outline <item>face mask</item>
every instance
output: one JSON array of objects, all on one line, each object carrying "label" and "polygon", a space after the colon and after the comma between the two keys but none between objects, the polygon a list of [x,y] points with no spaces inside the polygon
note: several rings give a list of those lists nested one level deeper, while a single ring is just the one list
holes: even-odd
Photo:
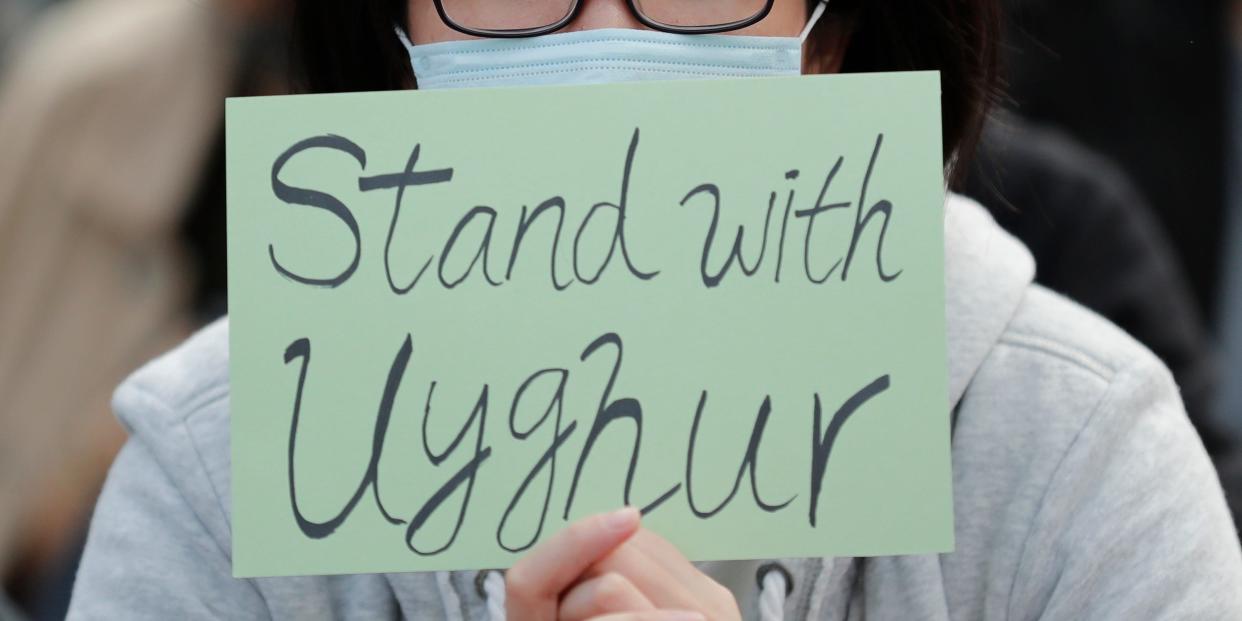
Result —
[{"label": "face mask", "polygon": [[827,1],[818,3],[799,37],[766,37],[717,34],[691,35],[632,29],[604,29],[554,33],[536,37],[509,39],[475,39],[413,45],[400,27],[396,32],[409,53],[414,74],[420,89],[467,87],[606,83],[650,80],[799,75],[801,71],[802,44],[826,7]]}]

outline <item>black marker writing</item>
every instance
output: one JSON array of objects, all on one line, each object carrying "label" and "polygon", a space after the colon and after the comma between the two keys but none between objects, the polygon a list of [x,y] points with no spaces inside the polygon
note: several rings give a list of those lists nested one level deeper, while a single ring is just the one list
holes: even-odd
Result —
[{"label": "black marker writing", "polygon": [[762,499],[759,491],[756,471],[759,445],[771,411],[771,397],[765,397],[756,417],[746,452],[739,467],[730,492],[715,508],[704,510],[696,506],[692,489],[694,454],[698,432],[708,393],[702,390],[691,428],[687,452],[685,485],[687,500],[692,513],[699,518],[710,518],[725,508],[737,493],[744,474],[749,473],[752,493],[756,504],[764,511],[775,512],[787,506],[795,499],[796,495],[780,503],[775,504],[767,503]]},{"label": "black marker writing", "polygon": [[[658,271],[644,272],[635,267],[630,257],[626,242],[625,225],[630,182],[634,160],[639,142],[640,130],[635,128],[626,156],[621,182],[620,197],[617,203],[600,202],[593,205],[582,221],[575,236],[573,246],[573,261],[575,276],[585,284],[592,284],[598,281],[619,245],[622,257],[630,273],[641,280],[648,280],[657,275]],[[613,208],[616,212],[616,220],[610,245],[604,259],[594,274],[590,276],[584,275],[579,268],[581,238],[584,231],[600,209]]]},{"label": "black marker writing", "polygon": [[277,260],[273,244],[268,245],[269,258],[275,270],[283,276],[296,282],[313,286],[334,288],[345,282],[357,269],[361,254],[361,237],[357,221],[344,203],[327,193],[308,189],[289,186],[280,180],[280,172],[295,155],[311,149],[323,148],[343,152],[353,157],[363,169],[366,165],[366,153],[361,147],[345,138],[333,134],[308,138],[295,144],[276,158],[271,169],[271,184],[274,195],[285,203],[308,206],[326,210],[342,221],[350,231],[354,243],[353,256],[349,265],[337,275],[328,277],[310,277],[301,275],[288,269]]},{"label": "black marker writing", "polygon": [[[571,422],[563,432],[561,428],[565,385],[569,375],[566,369],[552,368],[538,371],[526,379],[517,390],[512,402],[509,419],[510,432],[516,439],[524,440],[541,427],[555,409],[551,443],[524,479],[511,499],[502,516],[496,532],[496,539],[501,548],[511,552],[520,552],[533,546],[542,532],[555,481],[556,453],[577,427],[577,421]],[[511,546],[505,543],[503,535],[507,523],[513,511],[533,480],[546,467],[548,471],[547,483],[537,525],[530,538],[524,543]],[[542,417],[524,431],[517,428],[516,415],[520,403],[530,386],[541,377],[550,374],[558,374],[560,378],[554,395]]]},{"label": "black marker writing", "polygon": [[833,448],[843,425],[864,403],[890,387],[890,379],[887,374],[875,380],[849,398],[833,416],[826,429],[821,434],[822,414],[820,399],[817,393],[814,398],[814,432],[812,438],[812,467],[810,485],[811,500],[809,510],[809,522],[813,528],[816,524],[818,504],[823,478]]},{"label": "black marker writing", "polygon": [[[448,549],[459,534],[467,512],[480,465],[491,455],[491,448],[483,445],[488,403],[488,386],[484,385],[470,415],[444,451],[436,452],[430,447],[427,429],[432,410],[433,383],[429,391],[423,419],[422,430],[424,452],[433,465],[439,465],[455,451],[470,428],[475,427],[474,453],[470,460],[464,465],[426,501],[410,521],[405,533],[405,541],[411,551],[424,556],[436,555]],[[441,547],[428,550],[418,549],[413,540],[420,529],[435,512],[464,483],[465,489],[453,530]]]},{"label": "black marker writing", "polygon": [[295,518],[302,532],[312,538],[323,538],[335,531],[354,509],[367,488],[371,487],[376,505],[387,520],[393,524],[400,524],[404,522],[390,515],[381,501],[378,484],[378,467],[392,410],[393,402],[412,349],[411,340],[407,337],[392,364],[378,411],[372,438],[371,455],[366,472],[352,496],[337,515],[325,522],[317,522],[306,518],[299,507],[296,489],[295,453],[304,386],[311,360],[311,345],[309,339],[301,338],[290,344],[285,353],[285,364],[289,363],[298,358],[302,359],[295,395],[288,447],[288,475],[290,499]]},{"label": "black marker writing", "polygon": [[701,256],[700,273],[703,284],[708,288],[717,287],[736,259],[742,272],[747,276],[753,275],[760,267],[766,252],[769,227],[775,200],[775,193],[771,196],[768,204],[759,251],[753,265],[748,267],[742,254],[742,246],[745,228],[739,225],[732,248],[719,271],[709,275],[708,264],[709,254],[715,238],[721,209],[720,189],[714,184],[708,183],[699,186],[690,191],[679,203],[683,206],[692,198],[700,194],[706,194],[712,196],[712,215]]}]

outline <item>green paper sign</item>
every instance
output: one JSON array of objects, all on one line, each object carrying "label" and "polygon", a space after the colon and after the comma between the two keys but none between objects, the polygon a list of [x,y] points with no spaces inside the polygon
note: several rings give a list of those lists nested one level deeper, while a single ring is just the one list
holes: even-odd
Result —
[{"label": "green paper sign", "polygon": [[943,188],[938,73],[913,73],[232,99],[227,106],[234,575],[239,577],[508,567],[534,544],[579,517],[629,504],[645,509],[644,525],[666,536],[693,560],[931,553],[953,548],[943,275]]}]

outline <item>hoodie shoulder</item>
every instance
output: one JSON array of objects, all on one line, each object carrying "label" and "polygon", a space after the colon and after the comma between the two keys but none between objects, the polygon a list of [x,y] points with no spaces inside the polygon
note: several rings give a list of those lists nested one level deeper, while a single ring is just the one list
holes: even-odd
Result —
[{"label": "hoodie shoulder", "polygon": [[1169,618],[1204,618],[1208,610],[1242,610],[1235,584],[1241,570],[1236,536],[1210,461],[1187,416],[1170,372],[1146,347],[1099,315],[1028,280],[1029,257],[972,203],[957,202],[946,221],[946,275],[951,381],[960,381],[961,399],[954,402],[952,444],[956,550],[938,559],[950,605],[963,617],[1129,618],[1117,611],[1170,610]]},{"label": "hoodie shoulder", "polygon": [[[133,433],[140,433],[146,428],[182,422],[192,414],[215,402],[228,399],[229,324],[227,318],[222,318],[205,327],[175,348],[148,363],[128,377],[118,388],[113,399],[114,408],[122,423]],[[136,401],[159,406],[156,411],[143,407],[131,407]]]},{"label": "hoodie shoulder", "polygon": [[[1032,285],[967,393],[954,436],[955,486],[959,539],[954,575],[980,579],[1009,597],[992,602],[1003,606],[1003,616],[1023,616],[1025,611],[1041,611],[1053,618],[1126,618],[1116,603],[1123,602],[1130,613],[1162,609],[1168,618],[1235,618],[1242,606],[1236,587],[1242,568],[1235,531],[1214,469],[1186,413],[1172,375],[1158,358],[1135,339],[1100,316],[1047,289]],[[991,568],[989,576],[977,576],[979,565]]]},{"label": "hoodie shoulder", "polygon": [[227,550],[230,539],[229,516],[231,512],[231,458],[229,434],[229,323],[225,317],[207,326],[174,349],[152,361],[134,373],[118,387],[113,397],[114,413],[130,433],[130,443],[140,444],[167,476],[211,534]]},{"label": "hoodie shoulder", "polygon": [[[986,209],[966,197],[950,195],[946,203],[945,244],[946,315],[949,350],[951,402],[956,404],[969,387],[976,390],[1000,371],[1010,389],[1042,390],[1055,378],[1084,373],[1096,380],[1095,388],[1102,391],[1124,367],[1154,376],[1169,375],[1163,364],[1146,347],[1104,318],[1074,302],[1035,283],[1036,264],[1023,244],[998,225]],[[1008,374],[1016,367],[1038,375],[1022,377],[1016,385]],[[1091,400],[1088,391],[1075,396]]]},{"label": "hoodie shoulder", "polygon": [[1106,382],[1112,382],[1117,374],[1127,369],[1160,375],[1168,375],[1163,363],[1142,344],[1114,324],[1092,311],[1058,294],[1038,285],[1032,285],[1026,293],[1014,316],[999,339],[998,345],[1013,348],[1022,348],[1047,359],[1048,364],[1090,372]]}]

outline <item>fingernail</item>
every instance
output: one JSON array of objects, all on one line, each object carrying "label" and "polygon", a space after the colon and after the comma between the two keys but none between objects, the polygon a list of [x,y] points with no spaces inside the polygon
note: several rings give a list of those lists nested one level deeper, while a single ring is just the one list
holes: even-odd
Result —
[{"label": "fingernail", "polygon": [[631,529],[638,520],[640,516],[638,510],[632,507],[626,507],[607,514],[604,519],[604,524],[607,529],[614,531],[623,531]]}]

